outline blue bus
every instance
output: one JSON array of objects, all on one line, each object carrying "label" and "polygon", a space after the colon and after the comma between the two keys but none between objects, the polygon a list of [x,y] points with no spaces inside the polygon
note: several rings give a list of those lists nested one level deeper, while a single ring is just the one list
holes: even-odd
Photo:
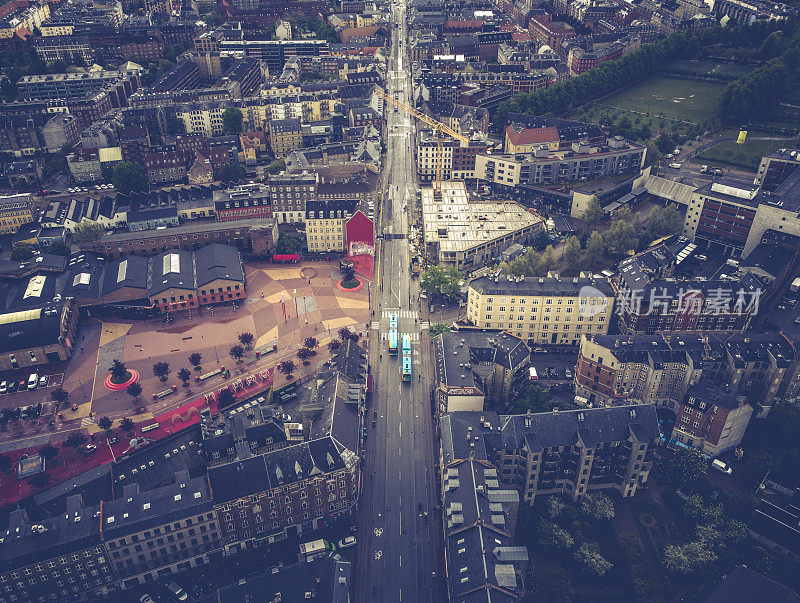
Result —
[{"label": "blue bus", "polygon": [[411,361],[411,357],[410,352],[408,355],[404,355],[402,359],[402,381],[406,382],[410,382],[412,374]]},{"label": "blue bus", "polygon": [[393,330],[397,331],[398,323],[398,317],[397,313],[389,313],[389,327],[390,331]]},{"label": "blue bus", "polygon": [[411,339],[409,334],[403,334],[402,339],[402,348],[403,356],[410,355],[411,351]]},{"label": "blue bus", "polygon": [[396,329],[391,329],[388,334],[389,350],[389,354],[392,356],[396,356],[398,353],[398,335]]}]

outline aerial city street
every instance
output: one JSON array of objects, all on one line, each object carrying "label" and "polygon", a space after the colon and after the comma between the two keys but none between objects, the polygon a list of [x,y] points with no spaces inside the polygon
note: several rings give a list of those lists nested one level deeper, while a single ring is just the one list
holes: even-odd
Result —
[{"label": "aerial city street", "polygon": [[11,0],[0,13],[0,603],[66,601],[250,603],[311,600],[338,603],[800,602],[800,6],[797,1],[661,1],[225,0],[188,2],[127,0]]}]

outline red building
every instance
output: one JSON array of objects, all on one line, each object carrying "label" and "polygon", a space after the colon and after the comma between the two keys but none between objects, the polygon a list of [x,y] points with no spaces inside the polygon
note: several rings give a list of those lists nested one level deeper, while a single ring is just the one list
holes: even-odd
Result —
[{"label": "red building", "polygon": [[374,249],[374,223],[358,209],[346,223],[345,228],[348,254],[353,255]]}]

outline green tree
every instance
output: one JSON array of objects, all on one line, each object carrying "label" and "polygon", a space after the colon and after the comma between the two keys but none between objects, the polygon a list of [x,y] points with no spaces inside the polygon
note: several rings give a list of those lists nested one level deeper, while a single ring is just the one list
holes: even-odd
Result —
[{"label": "green tree", "polygon": [[55,402],[60,406],[62,405],[70,399],[70,394],[60,386],[51,392],[51,399]]},{"label": "green tree", "polygon": [[458,297],[460,293],[460,285],[461,275],[455,267],[451,266],[444,268],[437,266],[432,266],[424,272],[420,281],[420,288],[430,297],[438,296],[447,301],[455,301]]},{"label": "green tree", "polygon": [[130,395],[135,403],[139,401],[143,390],[139,383],[133,383],[126,388],[126,392]]},{"label": "green tree", "polygon": [[244,348],[240,345],[236,345],[231,347],[229,351],[229,355],[235,360],[236,364],[240,364],[244,355]]},{"label": "green tree", "polygon": [[239,334],[237,338],[242,345],[249,349],[251,348],[255,338],[253,334],[248,332],[244,332]]},{"label": "green tree", "polygon": [[573,553],[576,560],[588,574],[598,576],[603,576],[614,566],[602,556],[599,545],[594,542],[585,542]]},{"label": "green tree", "polygon": [[191,372],[185,368],[181,368],[177,374],[178,379],[186,386],[189,382],[191,378]]},{"label": "green tree", "polygon": [[605,250],[605,243],[603,237],[596,231],[592,231],[591,235],[587,242],[586,248],[587,254],[592,262],[595,263],[599,261],[604,256]]},{"label": "green tree", "polygon": [[662,479],[675,488],[683,486],[695,487],[703,482],[708,470],[708,463],[704,456],[694,449],[680,448],[670,457],[659,459],[657,465],[659,474]]},{"label": "green tree", "polygon": [[130,374],[125,366],[120,360],[116,359],[112,362],[112,366],[108,369],[111,375],[112,379],[115,383],[122,383],[130,378]]},{"label": "green tree", "polygon": [[226,183],[236,183],[244,179],[246,175],[246,169],[239,164],[231,163],[222,167],[220,176],[222,181]]},{"label": "green tree", "polygon": [[561,515],[564,510],[565,510],[566,506],[562,499],[558,496],[552,495],[547,498],[545,503],[548,516],[553,519]]},{"label": "green tree", "polygon": [[669,572],[678,574],[687,575],[693,574],[707,567],[718,558],[717,554],[713,551],[709,542],[697,540],[679,546],[669,545],[665,548],[663,556],[663,562],[665,567]]},{"label": "green tree", "polygon": [[166,362],[161,361],[157,362],[153,365],[153,372],[155,376],[159,378],[160,381],[165,382],[167,381],[170,370],[170,365]]},{"label": "green tree", "polygon": [[243,116],[242,112],[239,108],[231,106],[229,107],[222,113],[223,129],[226,134],[238,136],[243,130]]},{"label": "green tree", "polygon": [[134,428],[135,425],[132,419],[128,417],[126,417],[121,420],[120,427],[123,432],[131,432]]},{"label": "green tree", "polygon": [[267,173],[272,175],[276,175],[284,171],[286,167],[285,159],[278,159],[271,162],[265,169]]},{"label": "green tree", "polygon": [[295,371],[296,367],[295,363],[290,360],[283,360],[278,366],[279,371],[288,377]]},{"label": "green tree", "polygon": [[135,162],[123,161],[115,166],[113,174],[113,183],[115,188],[118,193],[126,194],[133,191],[145,191],[149,190],[148,178],[147,173],[143,166]]},{"label": "green tree", "polygon": [[50,461],[56,458],[59,453],[59,449],[51,444],[47,443],[39,447],[39,455],[46,461]]},{"label": "green tree", "polygon": [[275,253],[280,254],[290,254],[299,253],[304,250],[304,245],[301,239],[281,232],[276,246]]},{"label": "green tree", "polygon": [[5,474],[9,473],[11,471],[15,464],[12,460],[10,456],[4,453],[0,453],[0,473]]},{"label": "green tree", "polygon": [[523,389],[517,393],[510,402],[510,412],[513,414],[523,414],[529,412],[550,412],[552,409],[551,399],[552,397],[550,391],[540,386],[527,383]]},{"label": "green tree", "polygon": [[581,249],[580,240],[576,237],[572,236],[566,241],[563,252],[563,262],[568,267],[577,268],[581,255]]},{"label": "green tree", "polygon": [[309,359],[313,356],[313,351],[305,347],[301,347],[297,352],[297,356],[301,361],[305,361]]},{"label": "green tree", "polygon": [[611,226],[605,234],[603,238],[607,246],[610,253],[618,257],[622,257],[630,250],[636,250],[638,243],[638,232],[634,224],[627,220],[622,219],[618,219],[613,222]]},{"label": "green tree", "polygon": [[539,545],[544,549],[548,551],[565,551],[570,549],[574,544],[574,540],[570,533],[555,523],[541,519],[537,532]]},{"label": "green tree", "polygon": [[31,259],[34,255],[33,251],[29,248],[25,246],[18,246],[13,249],[10,256],[11,261],[25,261]]},{"label": "green tree", "polygon": [[306,338],[305,339],[303,343],[304,347],[305,347],[312,351],[317,348],[319,344],[318,340],[315,337],[311,336]]},{"label": "green tree", "polygon": [[110,430],[113,424],[113,422],[108,416],[104,416],[97,420],[97,425],[102,429],[106,431]]},{"label": "green tree", "polygon": [[452,331],[451,326],[445,323],[435,323],[429,326],[428,333],[430,337],[435,337],[442,333]]},{"label": "green tree", "polygon": [[77,244],[98,240],[104,235],[104,229],[102,225],[95,222],[83,221],[74,228],[72,232],[72,241]]},{"label": "green tree", "polygon": [[85,434],[77,431],[72,431],[65,441],[66,446],[70,447],[75,449],[81,446],[86,442],[87,438]]},{"label": "green tree", "polygon": [[188,358],[189,362],[194,368],[195,372],[201,370],[202,354],[198,352],[193,352],[195,353],[190,354]]},{"label": "green tree", "polygon": [[44,250],[45,254],[56,255],[66,257],[70,255],[71,252],[70,247],[60,240],[58,240],[50,243]]},{"label": "green tree", "polygon": [[338,339],[332,339],[327,345],[329,352],[333,354],[333,353],[341,347],[341,343],[343,343]]},{"label": "green tree", "polygon": [[613,519],[615,515],[615,511],[614,504],[610,497],[602,493],[593,493],[585,496],[581,502],[580,507],[580,512],[582,515],[596,519]]}]

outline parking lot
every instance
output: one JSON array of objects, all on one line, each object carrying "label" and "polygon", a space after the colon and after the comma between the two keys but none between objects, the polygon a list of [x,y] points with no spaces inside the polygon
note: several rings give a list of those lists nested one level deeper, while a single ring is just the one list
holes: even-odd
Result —
[{"label": "parking lot", "polygon": [[563,349],[540,347],[533,347],[531,353],[531,366],[535,368],[537,373],[537,381],[544,386],[549,386],[560,383],[568,383],[572,381],[577,361],[578,351],[576,347],[563,347]]},{"label": "parking lot", "polygon": [[10,424],[11,428],[17,428],[26,422],[34,422],[40,420],[44,420],[58,411],[56,403],[51,400],[51,392],[63,384],[63,373],[45,374],[16,371],[14,374],[0,380],[0,431],[5,431]]}]

